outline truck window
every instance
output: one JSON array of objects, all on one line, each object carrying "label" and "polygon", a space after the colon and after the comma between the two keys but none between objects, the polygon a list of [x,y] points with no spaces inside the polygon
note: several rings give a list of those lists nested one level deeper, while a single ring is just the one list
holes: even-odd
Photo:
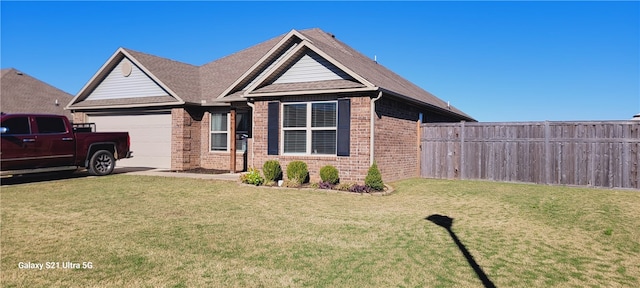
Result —
[{"label": "truck window", "polygon": [[66,133],[66,127],[64,122],[62,118],[56,117],[36,117],[36,121],[38,128],[38,132],[41,134],[49,134]]},{"label": "truck window", "polygon": [[13,117],[15,118],[10,118],[5,120],[1,123],[1,127],[3,127],[7,129],[6,133],[4,134],[19,135],[26,134],[30,134],[30,127],[28,119],[28,117]]}]

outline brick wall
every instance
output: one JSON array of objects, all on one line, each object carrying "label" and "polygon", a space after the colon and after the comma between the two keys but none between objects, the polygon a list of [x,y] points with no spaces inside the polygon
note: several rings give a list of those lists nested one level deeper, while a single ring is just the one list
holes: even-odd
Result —
[{"label": "brick wall", "polygon": [[171,167],[172,170],[186,170],[200,167],[200,134],[203,112],[194,108],[193,109],[185,108],[173,108],[171,112],[172,120]]},{"label": "brick wall", "polygon": [[417,123],[420,111],[414,106],[383,96],[380,100],[376,101],[375,136],[374,159],[380,170],[384,181],[392,181],[417,176],[419,159],[417,151],[417,142],[418,132]]},{"label": "brick wall", "polygon": [[[200,142],[200,148],[198,156],[200,160],[200,167],[208,169],[226,170],[230,170],[230,152],[218,151],[210,151],[210,111],[206,111],[203,115],[199,130],[200,136],[199,138]],[[236,155],[236,171],[243,171],[245,155],[239,151]],[[225,107],[225,111],[215,111],[218,112],[224,112],[228,113],[229,109]],[[230,135],[227,137],[235,137]]]},{"label": "brick wall", "polygon": [[70,120],[71,122],[76,123],[86,123],[86,113],[76,111],[72,114],[72,118]]},{"label": "brick wall", "polygon": [[[329,165],[335,166],[339,171],[340,178],[342,182],[352,182],[363,183],[365,177],[369,166],[370,156],[369,144],[370,132],[370,97],[351,97],[351,120],[350,156],[297,156],[275,155],[267,155],[267,121],[268,101],[256,102],[254,112],[254,126],[252,143],[253,147],[253,155],[249,154],[249,159],[254,159],[249,165],[260,169],[265,161],[274,159],[279,161],[284,171],[286,171],[286,167],[291,161],[300,160],[306,162],[308,166],[311,180],[313,183],[319,181],[319,171],[322,166]],[[304,100],[319,100],[308,98]]]}]

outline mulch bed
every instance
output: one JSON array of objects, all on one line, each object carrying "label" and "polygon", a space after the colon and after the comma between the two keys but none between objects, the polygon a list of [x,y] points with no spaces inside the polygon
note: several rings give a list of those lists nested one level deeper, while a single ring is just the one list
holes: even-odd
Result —
[{"label": "mulch bed", "polygon": [[175,172],[180,173],[187,173],[206,174],[224,174],[229,173],[229,170],[208,169],[205,168],[196,168],[192,169],[179,171],[175,171]]}]

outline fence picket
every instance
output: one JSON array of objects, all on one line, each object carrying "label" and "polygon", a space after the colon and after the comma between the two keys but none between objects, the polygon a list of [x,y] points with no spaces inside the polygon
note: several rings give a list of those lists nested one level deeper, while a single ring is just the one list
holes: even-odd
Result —
[{"label": "fence picket", "polygon": [[540,122],[488,123],[461,122],[457,123],[427,123],[421,125],[421,153],[420,174],[426,178],[471,179],[484,179],[500,181],[530,182],[544,184],[560,184],[640,189],[640,121],[605,121],[559,122],[545,121]]}]

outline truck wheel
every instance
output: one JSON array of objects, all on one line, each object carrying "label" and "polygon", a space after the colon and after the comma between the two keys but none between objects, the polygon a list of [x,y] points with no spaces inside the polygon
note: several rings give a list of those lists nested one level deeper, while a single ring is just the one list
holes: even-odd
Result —
[{"label": "truck wheel", "polygon": [[89,163],[88,172],[92,175],[98,176],[102,176],[107,175],[112,173],[115,167],[115,159],[113,155],[110,151],[104,150],[99,150],[93,154],[91,158]]}]

